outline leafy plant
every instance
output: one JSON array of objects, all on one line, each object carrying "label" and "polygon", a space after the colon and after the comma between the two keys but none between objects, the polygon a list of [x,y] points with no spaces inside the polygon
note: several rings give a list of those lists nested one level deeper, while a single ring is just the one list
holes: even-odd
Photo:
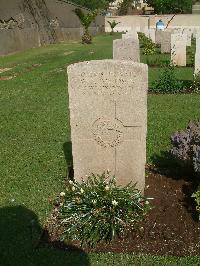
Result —
[{"label": "leafy plant", "polygon": [[89,27],[91,24],[95,19],[98,13],[98,11],[96,10],[92,12],[85,14],[84,13],[80,8],[76,8],[74,11],[77,16],[79,19],[81,23],[84,28],[85,31],[83,36],[82,37],[82,43],[85,44],[91,44],[92,42],[92,37],[90,33],[89,32]]},{"label": "leafy plant", "polygon": [[150,38],[146,37],[144,33],[139,32],[138,35],[139,37],[140,47],[143,48],[143,54],[148,55],[152,55],[156,53],[156,44],[154,43],[153,42]]},{"label": "leafy plant", "polygon": [[119,23],[120,25],[120,22],[116,22],[115,20],[111,21],[108,21],[109,24],[111,28],[111,30],[110,34],[112,35],[114,33],[114,29]]},{"label": "leafy plant", "polygon": [[150,91],[156,93],[163,93],[161,94],[170,93],[176,93],[181,91],[184,89],[183,82],[177,79],[175,72],[175,67],[172,65],[168,63],[161,67],[158,79],[153,82]]},{"label": "leafy plant", "polygon": [[196,203],[196,209],[199,214],[199,222],[200,220],[200,186],[196,192],[192,194],[192,198],[194,198]]},{"label": "leafy plant", "polygon": [[176,132],[173,136],[172,134],[171,140],[173,147],[171,150],[171,154],[177,159],[180,164],[189,167],[195,171],[195,172],[200,173],[200,121],[193,121],[195,122],[190,122],[186,130],[178,132]]},{"label": "leafy plant", "polygon": [[92,175],[88,177],[87,181],[83,181],[80,183],[69,181],[67,192],[62,195],[63,197],[61,215],[61,221],[65,228],[63,236],[64,239],[77,240],[81,241],[82,246],[84,244],[91,246],[95,246],[99,242],[104,241],[109,242],[122,234],[125,229],[135,229],[144,218],[150,208],[149,203],[146,198],[141,195],[140,191],[136,189],[135,185],[130,184],[124,187],[116,185],[116,181],[115,177],[110,178],[108,172],[102,175]]},{"label": "leafy plant", "polygon": [[195,74],[194,77],[193,82],[192,80],[192,84],[190,88],[190,91],[195,92],[200,92],[200,72],[199,74]]}]

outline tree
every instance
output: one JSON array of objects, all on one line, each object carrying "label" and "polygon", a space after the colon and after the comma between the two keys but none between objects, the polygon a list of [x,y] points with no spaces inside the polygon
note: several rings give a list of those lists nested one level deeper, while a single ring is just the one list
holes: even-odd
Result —
[{"label": "tree", "polygon": [[150,7],[151,5],[154,9],[155,13],[160,14],[168,14],[187,13],[191,13],[192,7],[192,0],[147,0],[145,1]]},{"label": "tree", "polygon": [[98,11],[93,11],[86,14],[79,8],[76,8],[74,11],[75,13],[78,17],[80,21],[80,22],[84,28],[85,31],[83,36],[82,37],[82,43],[85,44],[91,44],[92,42],[92,37],[89,32],[89,27],[91,24],[95,19],[98,13]]},{"label": "tree", "polygon": [[80,5],[89,9],[94,10],[98,9],[102,10],[106,10],[109,6],[110,3],[114,2],[114,0],[72,0],[70,1],[76,4]]},{"label": "tree", "polygon": [[114,29],[119,23],[120,25],[120,22],[116,22],[115,20],[111,21],[108,21],[109,24],[111,28],[111,30],[110,34],[112,35],[114,33]]},{"label": "tree", "polygon": [[127,15],[129,7],[130,7],[133,2],[133,0],[123,0],[120,4],[119,2],[118,9],[118,13],[120,16]]}]

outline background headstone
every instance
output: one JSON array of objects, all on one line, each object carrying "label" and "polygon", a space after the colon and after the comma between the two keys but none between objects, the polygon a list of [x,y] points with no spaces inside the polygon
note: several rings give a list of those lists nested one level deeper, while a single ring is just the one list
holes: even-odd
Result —
[{"label": "background headstone", "polygon": [[162,30],[156,30],[155,35],[155,43],[157,44],[161,44],[162,32]]},{"label": "background headstone", "polygon": [[131,60],[135,62],[140,62],[140,53],[139,42],[136,40],[129,38],[125,39],[118,39],[113,41],[113,59],[116,60]]},{"label": "background headstone", "polygon": [[172,33],[168,31],[162,31],[161,34],[161,53],[171,53],[171,35]]},{"label": "background headstone", "polygon": [[174,65],[179,66],[186,66],[186,53],[187,35],[185,34],[172,34],[171,37],[171,61],[172,61]]},{"label": "background headstone", "polygon": [[199,38],[196,39],[196,47],[195,62],[195,74],[200,74],[200,35]]},{"label": "background headstone", "polygon": [[149,37],[153,42],[154,44],[156,42],[155,29],[149,29]]},{"label": "background headstone", "polygon": [[68,68],[68,83],[70,116],[72,147],[74,167],[74,175],[76,180],[86,179],[91,173],[100,174],[109,169],[112,175],[116,176],[118,184],[125,185],[132,181],[138,184],[137,187],[142,191],[144,190],[145,180],[146,144],[147,122],[147,105],[148,71],[147,65],[142,64],[129,61],[107,60],[84,62],[71,65]]},{"label": "background headstone", "polygon": [[136,31],[130,31],[125,34],[122,34],[122,39],[130,39],[128,38],[134,39],[134,40],[139,42],[138,35]]}]

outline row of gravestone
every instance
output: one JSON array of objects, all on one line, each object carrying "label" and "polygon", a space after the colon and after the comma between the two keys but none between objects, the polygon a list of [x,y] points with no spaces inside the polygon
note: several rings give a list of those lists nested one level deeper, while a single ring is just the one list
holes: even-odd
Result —
[{"label": "row of gravestone", "polygon": [[[191,46],[191,42],[192,36],[196,38],[196,42],[195,65],[195,74],[198,74],[200,71],[200,30],[195,29],[195,30],[185,28],[181,29],[168,29],[163,31],[161,30],[150,29],[145,31],[145,35],[150,38],[157,44],[161,44],[161,53],[171,53],[171,60],[175,66],[186,66],[186,47]],[[122,40],[115,40],[113,44],[113,58],[121,60],[132,60],[136,62],[140,62],[140,53],[138,36],[136,30],[132,30],[122,35]]]},{"label": "row of gravestone", "polygon": [[74,178],[79,181],[86,178],[91,174],[101,174],[109,169],[110,175],[115,175],[117,183],[121,185],[126,185],[131,182],[136,183],[139,190],[144,191],[145,181],[146,145],[147,123],[147,102],[148,80],[148,69],[147,65],[139,63],[140,60],[139,41],[136,33],[134,36],[123,36],[123,39],[114,41],[113,46],[113,60],[101,60],[78,63],[68,66],[68,83],[69,101],[71,132],[72,148],[74,168]]},{"label": "row of gravestone", "polygon": [[[159,31],[157,32],[156,41],[158,44],[161,44],[161,53],[171,53],[171,60],[175,66],[186,66],[186,50],[187,46],[191,46],[192,32],[188,30],[189,31],[183,30],[167,30],[163,31]],[[195,64],[195,74],[199,73],[200,71],[200,31],[195,34],[196,42]]]}]

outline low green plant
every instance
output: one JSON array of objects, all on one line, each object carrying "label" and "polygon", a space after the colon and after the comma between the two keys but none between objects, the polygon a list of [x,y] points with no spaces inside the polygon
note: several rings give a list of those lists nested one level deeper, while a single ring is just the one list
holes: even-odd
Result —
[{"label": "low green plant", "polygon": [[108,21],[109,26],[110,24],[111,30],[110,35],[113,35],[114,31],[114,29],[119,23],[120,25],[120,22],[116,22],[115,20],[111,21]]},{"label": "low green plant", "polygon": [[140,223],[145,217],[150,207],[149,203],[147,200],[136,187],[136,185],[129,184],[125,187],[117,186],[115,177],[110,177],[108,172],[102,175],[92,175],[87,178],[87,181],[82,181],[81,183],[69,181],[67,192],[61,194],[62,198],[61,221],[64,227],[63,239],[72,240],[79,240],[82,245],[94,246],[101,241],[109,242],[120,236],[124,231],[126,229],[135,230]]},{"label": "low green plant", "polygon": [[199,222],[200,220],[200,185],[198,189],[195,193],[192,194],[192,198],[194,198],[196,203],[196,209],[199,214]]},{"label": "low green plant", "polygon": [[159,93],[163,94],[168,93],[172,94],[177,93],[184,90],[184,86],[183,82],[177,79],[175,72],[175,67],[171,64],[169,63],[162,66],[159,72],[159,76],[157,80],[156,80],[152,83],[152,87],[150,89],[151,92],[155,93]]},{"label": "low green plant", "polygon": [[156,44],[154,43],[153,42],[150,38],[146,37],[144,33],[139,32],[138,35],[139,37],[140,47],[143,48],[142,51],[144,55],[152,55],[156,53]]}]

